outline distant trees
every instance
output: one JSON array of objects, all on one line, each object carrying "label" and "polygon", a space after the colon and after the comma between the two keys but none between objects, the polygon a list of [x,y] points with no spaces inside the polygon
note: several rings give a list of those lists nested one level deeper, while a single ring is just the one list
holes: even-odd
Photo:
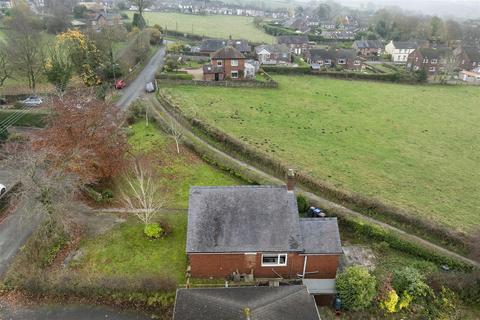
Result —
[{"label": "distant trees", "polygon": [[31,10],[29,6],[24,2],[19,2],[11,9],[11,13],[9,17],[5,18],[5,23],[8,28],[6,31],[6,53],[11,67],[15,70],[16,74],[27,79],[29,87],[32,91],[35,91],[38,76],[43,70],[43,43],[40,31],[42,30],[41,22]]},{"label": "distant trees", "polygon": [[320,19],[322,19],[326,20],[331,18],[331,7],[326,3],[321,3],[317,9],[317,15],[318,15]]}]

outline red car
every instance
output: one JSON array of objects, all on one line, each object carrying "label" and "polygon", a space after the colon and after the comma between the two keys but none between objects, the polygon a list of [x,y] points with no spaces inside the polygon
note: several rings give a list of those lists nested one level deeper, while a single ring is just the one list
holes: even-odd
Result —
[{"label": "red car", "polygon": [[119,90],[124,88],[126,85],[125,81],[123,80],[117,80],[115,83],[114,88],[115,86],[115,89]]}]

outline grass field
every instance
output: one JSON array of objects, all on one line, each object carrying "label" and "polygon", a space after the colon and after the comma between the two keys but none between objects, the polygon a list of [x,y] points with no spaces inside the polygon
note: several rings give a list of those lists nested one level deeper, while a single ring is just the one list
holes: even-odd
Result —
[{"label": "grass field", "polygon": [[[127,278],[155,276],[168,274],[179,283],[183,281],[186,268],[186,258],[185,249],[187,218],[186,210],[173,213],[165,213],[161,217],[169,222],[173,230],[172,234],[164,239],[152,241],[147,239],[143,234],[143,226],[133,217],[100,237],[85,240],[81,247],[85,254],[79,265],[75,266],[77,271],[96,275],[111,276],[115,275]],[[151,124],[147,127],[144,123],[138,123],[130,127],[132,131],[129,141],[135,152],[150,153],[159,164],[162,178],[158,180],[165,197],[168,201],[165,207],[184,209],[188,208],[188,197],[190,186],[197,185],[236,185],[242,182],[210,166],[188,150],[182,147],[181,154],[177,155],[172,139],[168,137]]]},{"label": "grass field", "polygon": [[[228,39],[230,35],[234,38],[242,38],[250,41],[272,43],[274,38],[254,26],[252,17],[213,15],[206,16],[161,12],[146,12],[144,15],[147,22],[150,25],[158,24],[163,28],[167,27],[168,29],[210,37],[217,38],[223,38]],[[128,12],[130,19],[133,15],[133,12]]]},{"label": "grass field", "polygon": [[209,87],[178,87],[166,89],[188,113],[195,112],[198,116],[222,130],[245,141],[252,146],[337,187],[382,200],[390,204],[405,208],[424,218],[440,224],[462,230],[471,231],[480,226],[480,129],[479,89],[472,87],[419,86],[369,82],[334,80],[310,76],[278,76],[279,90]]}]

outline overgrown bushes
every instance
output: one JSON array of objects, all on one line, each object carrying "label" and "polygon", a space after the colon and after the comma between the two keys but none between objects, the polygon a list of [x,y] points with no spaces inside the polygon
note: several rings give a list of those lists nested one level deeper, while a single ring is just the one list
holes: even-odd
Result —
[{"label": "overgrown bushes", "polygon": [[371,305],[376,294],[376,278],[370,274],[366,268],[358,266],[353,266],[348,268],[343,272],[338,274],[336,280],[336,286],[338,294],[341,299],[343,307],[348,310],[356,311],[366,309]]},{"label": "overgrown bushes", "polygon": [[163,72],[158,75],[159,80],[160,79],[173,80],[192,80],[193,78],[192,74],[176,72],[174,73],[169,73]]}]

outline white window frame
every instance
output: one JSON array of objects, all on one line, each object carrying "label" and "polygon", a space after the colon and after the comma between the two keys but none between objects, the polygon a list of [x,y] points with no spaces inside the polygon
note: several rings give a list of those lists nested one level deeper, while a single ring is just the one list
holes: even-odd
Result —
[{"label": "white window frame", "polygon": [[337,64],[342,65],[346,64],[347,63],[346,59],[337,59]]},{"label": "white window frame", "polygon": [[354,60],[354,65],[358,65],[357,66],[361,64],[360,60]]},{"label": "white window frame", "polygon": [[437,62],[437,59],[431,59],[431,64],[437,64],[438,60]]},{"label": "white window frame", "polygon": [[[286,253],[272,254],[274,253],[270,254],[266,253],[268,254],[262,254],[261,266],[264,267],[270,267],[287,266],[288,258],[288,254]],[[276,256],[277,260],[277,263],[268,263],[270,262],[264,263],[264,261],[263,261],[265,256],[274,257]],[[280,257],[283,256],[285,257],[285,262],[283,263],[279,263],[280,261]]]},{"label": "white window frame", "polygon": [[435,72],[436,70],[436,68],[432,66],[430,67],[429,68],[429,72]]},{"label": "white window frame", "polygon": [[222,66],[223,65],[223,61],[221,60],[217,60],[217,66]]},{"label": "white window frame", "polygon": [[331,59],[325,59],[325,64],[330,65],[331,65]]},{"label": "white window frame", "polygon": [[238,65],[238,60],[234,59],[232,59],[231,62],[231,66],[233,66],[237,67]]},{"label": "white window frame", "polygon": [[[231,71],[231,77],[232,79],[236,79],[239,78],[239,72],[237,71]],[[236,76],[233,75],[236,74]]]}]

